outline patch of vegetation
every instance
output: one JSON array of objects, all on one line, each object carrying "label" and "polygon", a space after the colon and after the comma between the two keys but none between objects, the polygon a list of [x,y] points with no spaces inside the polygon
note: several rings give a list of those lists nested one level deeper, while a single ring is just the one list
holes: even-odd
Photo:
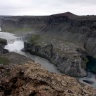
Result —
[{"label": "patch of vegetation", "polygon": [[29,42],[33,44],[37,44],[37,42],[40,38],[40,35],[35,35],[33,34],[29,40]]},{"label": "patch of vegetation", "polygon": [[5,65],[10,63],[10,62],[7,58],[3,57],[0,57],[0,64],[4,64]]},{"label": "patch of vegetation", "polygon": [[2,31],[14,33],[17,32],[28,32],[32,31],[32,28],[5,28],[7,29],[2,29]]},{"label": "patch of vegetation", "polygon": [[57,53],[61,55],[65,53],[63,51],[62,52],[60,48],[54,48],[54,49]]},{"label": "patch of vegetation", "polygon": [[16,31],[21,32],[28,32],[33,30],[30,28],[19,28],[17,29],[16,30]]},{"label": "patch of vegetation", "polygon": [[89,62],[88,58],[84,58],[84,60],[85,64]]},{"label": "patch of vegetation", "polygon": [[92,57],[96,59],[96,55],[94,56]]}]

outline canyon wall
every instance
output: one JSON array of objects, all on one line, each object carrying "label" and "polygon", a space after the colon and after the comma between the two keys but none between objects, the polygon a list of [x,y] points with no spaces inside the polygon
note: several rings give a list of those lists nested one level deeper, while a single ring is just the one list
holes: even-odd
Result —
[{"label": "canyon wall", "polygon": [[2,31],[17,32],[31,32],[37,34],[37,33],[40,34],[48,34],[56,36],[60,36],[58,37],[65,39],[63,40],[67,40],[75,43],[79,45],[84,47],[86,50],[89,56],[90,55],[91,55],[95,57],[96,55],[96,48],[95,44],[96,46],[95,40],[96,42],[95,36],[96,38],[96,16],[77,16],[71,13],[67,12],[67,13],[51,15],[52,16],[10,16],[4,17],[1,21],[1,23]]}]

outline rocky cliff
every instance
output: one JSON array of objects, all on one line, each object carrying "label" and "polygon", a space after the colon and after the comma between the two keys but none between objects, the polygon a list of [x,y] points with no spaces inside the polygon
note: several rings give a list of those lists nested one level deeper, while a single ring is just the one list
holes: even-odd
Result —
[{"label": "rocky cliff", "polygon": [[62,37],[65,41],[66,40],[77,43],[78,44],[81,46],[81,45],[86,49],[88,54],[94,56],[95,58],[96,52],[96,48],[95,44],[96,44],[95,40],[96,30],[96,16],[78,16],[73,14],[69,12],[65,12],[67,13],[60,14],[56,14],[49,16],[17,16],[13,17],[15,16],[4,17],[1,21],[2,21],[1,23],[2,31],[17,32],[25,32],[23,31],[27,32],[42,34],[48,34]]},{"label": "rocky cliff", "polygon": [[8,53],[8,50],[4,49],[4,47],[7,43],[7,40],[0,38],[0,55],[6,53]]},{"label": "rocky cliff", "polygon": [[[80,47],[70,42],[65,42],[59,39],[59,41],[57,40],[54,39],[56,38],[51,38],[51,36],[49,37],[48,35],[48,37],[41,35],[43,36],[39,35],[32,35],[30,43],[25,42],[24,45],[24,51],[29,52],[31,54],[38,55],[42,57],[47,59],[57,67],[57,69],[63,73],[71,76],[82,77],[87,75],[86,68],[86,64],[87,60],[86,55],[86,51],[84,49],[80,49]],[[49,41],[50,40],[52,41]]]}]

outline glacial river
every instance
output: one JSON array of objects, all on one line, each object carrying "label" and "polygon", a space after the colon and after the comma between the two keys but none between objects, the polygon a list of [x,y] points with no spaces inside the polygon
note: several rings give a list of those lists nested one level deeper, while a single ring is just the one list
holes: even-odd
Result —
[{"label": "glacial river", "polygon": [[[17,36],[11,33],[5,32],[0,32],[0,38],[2,38],[6,39],[8,43],[5,47],[5,49],[9,50],[9,52],[15,52],[25,56],[32,59],[37,63],[41,64],[42,66],[43,67],[47,70],[54,73],[61,74],[63,74],[59,72],[53,64],[52,64],[47,60],[38,56],[31,55],[28,53],[20,51],[24,48],[24,42],[22,38],[21,37],[17,37]],[[88,76],[83,78],[80,78],[78,79],[81,83],[86,84],[88,85],[96,88],[96,78],[94,74],[90,73],[88,73]],[[89,84],[84,82],[83,80],[86,80],[94,82],[93,84]]]}]

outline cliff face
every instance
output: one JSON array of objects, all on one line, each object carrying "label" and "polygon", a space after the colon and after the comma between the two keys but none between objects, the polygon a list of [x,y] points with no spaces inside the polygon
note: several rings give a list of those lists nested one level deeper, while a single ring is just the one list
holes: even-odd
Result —
[{"label": "cliff face", "polygon": [[31,16],[33,17],[29,16],[15,17],[10,16],[12,17],[6,17],[1,20],[2,21],[1,23],[2,31],[21,32],[31,32],[37,34],[35,33],[42,34],[48,34],[57,36],[61,37],[65,40],[66,40],[79,44],[81,46],[85,47],[86,50],[88,54],[94,56],[95,58],[96,54],[96,44],[95,40],[96,42],[95,36],[96,38],[96,16],[78,16],[73,14],[69,12],[67,12],[67,13],[51,15],[52,16]]},{"label": "cliff face", "polygon": [[17,31],[22,32],[32,32],[32,31],[36,32],[42,30],[44,28],[45,28],[47,20],[48,20],[47,17],[38,17],[40,16],[36,17],[32,17],[28,16],[30,17],[9,17],[2,19],[2,26],[1,24],[2,30],[6,31],[17,32],[15,31],[19,32]]},{"label": "cliff face", "polygon": [[[40,38],[36,41],[35,39],[35,43],[34,45],[31,40],[31,43],[29,43],[25,42],[24,45],[24,51],[29,52],[31,54],[38,55],[42,57],[47,59],[58,68],[59,71],[63,73],[71,76],[82,77],[87,75],[87,72],[85,71],[86,69],[86,59],[87,61],[86,55],[86,51],[84,49],[80,49],[79,47],[70,42],[67,42],[55,40],[51,38],[49,42],[49,44],[47,41],[48,39],[49,40],[48,38],[50,38],[50,37],[46,38],[47,40],[46,40],[46,43],[44,39],[45,37],[45,36],[43,37],[38,37]],[[52,43],[50,45],[50,42]],[[41,40],[42,38],[42,42]]]},{"label": "cliff face", "polygon": [[6,53],[8,53],[8,50],[4,49],[4,46],[7,45],[7,40],[0,38],[0,55]]}]

